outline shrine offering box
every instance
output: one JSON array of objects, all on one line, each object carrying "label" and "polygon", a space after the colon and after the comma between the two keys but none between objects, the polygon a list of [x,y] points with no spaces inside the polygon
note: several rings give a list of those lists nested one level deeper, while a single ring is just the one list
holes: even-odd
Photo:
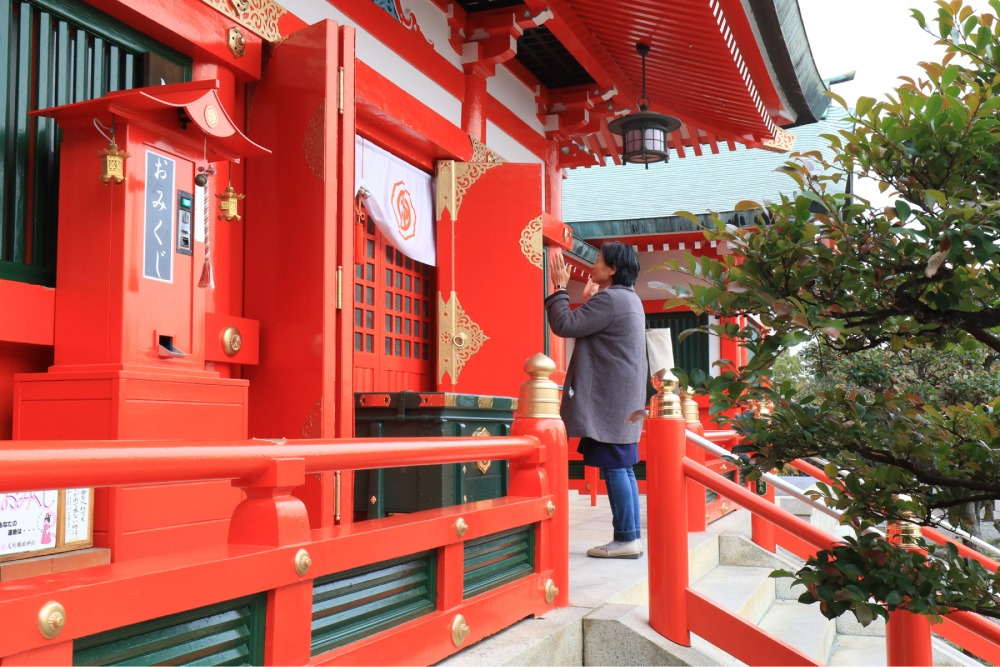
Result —
[{"label": "shrine offering box", "polygon": [[[509,436],[517,403],[517,398],[457,394],[403,391],[387,393],[355,393],[356,437],[388,438],[393,437],[430,437]],[[356,518],[377,518],[396,513],[406,513],[507,496],[508,461],[496,460],[360,471],[356,472],[354,503]]]},{"label": "shrine offering box", "polygon": [[93,522],[94,490],[87,488],[76,489],[21,492],[0,494],[0,563],[84,549],[93,546]]}]

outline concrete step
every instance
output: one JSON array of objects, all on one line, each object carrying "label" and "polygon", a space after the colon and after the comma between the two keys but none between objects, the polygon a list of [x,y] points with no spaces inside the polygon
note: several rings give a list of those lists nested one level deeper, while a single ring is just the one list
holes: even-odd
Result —
[{"label": "concrete step", "polygon": [[887,662],[884,638],[858,635],[838,635],[835,640],[830,659],[828,663],[831,667],[878,667],[885,666]]},{"label": "concrete step", "polygon": [[775,580],[769,577],[772,570],[768,568],[721,565],[711,571],[691,587],[720,605],[754,624],[758,623],[775,601]]},{"label": "concrete step", "polygon": [[829,659],[836,635],[836,624],[833,620],[827,619],[816,608],[793,601],[778,599],[774,603],[759,624],[760,628],[823,664]]}]

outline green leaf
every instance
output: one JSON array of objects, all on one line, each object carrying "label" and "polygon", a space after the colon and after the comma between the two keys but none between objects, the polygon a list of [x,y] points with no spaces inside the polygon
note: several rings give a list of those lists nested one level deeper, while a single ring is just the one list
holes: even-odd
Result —
[{"label": "green leaf", "polygon": [[675,216],[683,217],[693,222],[697,226],[701,228],[702,224],[696,215],[687,211],[680,210],[674,213]]},{"label": "green leaf", "polygon": [[734,210],[738,212],[750,210],[760,209],[763,207],[758,203],[753,201],[747,200],[742,200],[736,204]]},{"label": "green leaf", "polygon": [[909,205],[905,201],[897,199],[895,205],[895,209],[900,220],[904,222],[908,219],[911,213],[911,209]]},{"label": "green leaf", "polygon": [[856,113],[860,116],[866,115],[875,103],[877,101],[873,98],[863,96],[858,99],[856,106]]}]

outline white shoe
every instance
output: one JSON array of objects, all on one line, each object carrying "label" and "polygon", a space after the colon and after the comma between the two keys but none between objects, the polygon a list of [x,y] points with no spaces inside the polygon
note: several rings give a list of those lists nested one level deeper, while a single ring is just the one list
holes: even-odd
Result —
[{"label": "white shoe", "polygon": [[639,559],[643,554],[639,539],[628,542],[622,542],[612,541],[607,544],[595,547],[588,550],[587,555],[596,558],[627,559]]}]

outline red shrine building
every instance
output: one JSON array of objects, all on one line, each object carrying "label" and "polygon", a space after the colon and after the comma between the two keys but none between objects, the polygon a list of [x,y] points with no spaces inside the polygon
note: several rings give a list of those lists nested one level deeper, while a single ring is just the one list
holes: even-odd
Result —
[{"label": "red shrine building", "polygon": [[0,0],[0,58],[8,80],[0,95],[0,608],[0,664],[166,664],[188,651],[204,664],[432,663],[527,616],[568,604],[564,504],[567,486],[594,492],[553,410],[567,362],[567,343],[549,334],[542,307],[550,253],[565,252],[582,283],[603,239],[713,254],[694,223],[612,228],[580,238],[564,218],[564,181],[571,170],[616,171],[631,150],[627,120],[636,113],[667,114],[675,124],[644,147],[672,160],[664,174],[731,151],[793,151],[795,127],[815,123],[827,106],[795,1],[684,0],[667,5],[610,0],[241,0]]}]

